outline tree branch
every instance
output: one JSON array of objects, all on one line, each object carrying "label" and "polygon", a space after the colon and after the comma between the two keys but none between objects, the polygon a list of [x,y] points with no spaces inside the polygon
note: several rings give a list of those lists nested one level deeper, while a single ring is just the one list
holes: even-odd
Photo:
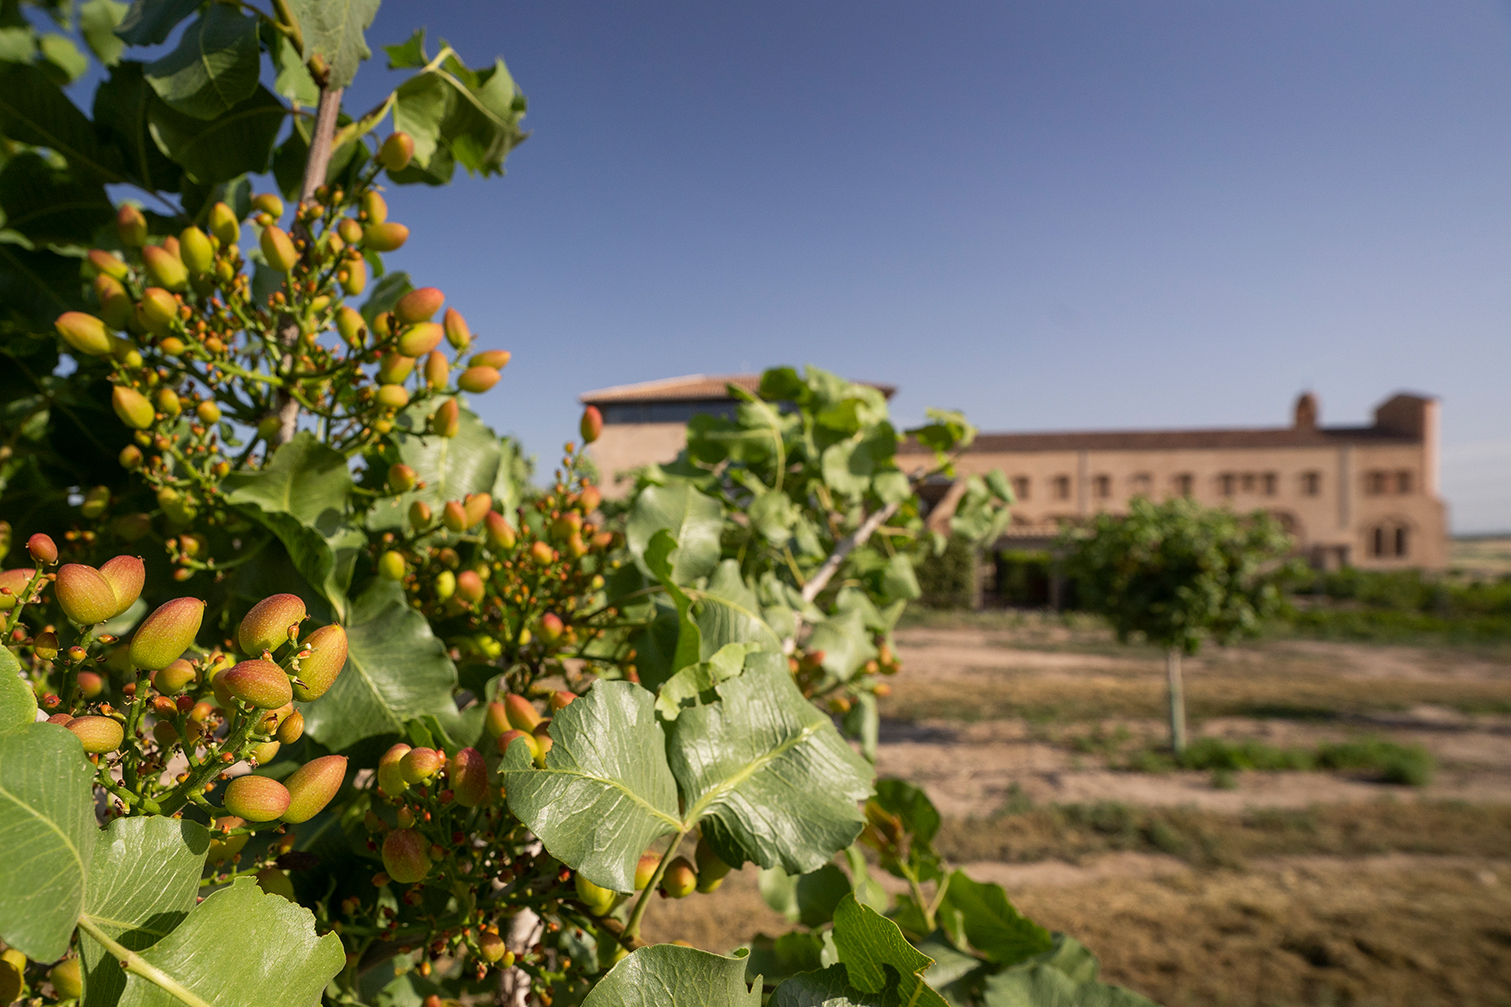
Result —
[{"label": "tree branch", "polygon": [[[850,553],[867,542],[872,535],[901,507],[901,501],[894,501],[867,517],[857,530],[840,541],[834,550],[815,574],[803,586],[802,599],[805,604],[813,602],[839,570]],[[798,611],[794,613],[793,633],[782,643],[784,652],[790,654],[795,650],[797,637],[803,624],[802,612]]]},{"label": "tree branch", "polygon": [[[333,139],[340,110],[343,88],[322,88],[301,187],[300,204],[312,199],[317,189],[324,185],[333,151]],[[274,446],[280,446],[291,441],[296,433],[300,407],[298,402],[287,388],[277,393],[276,409],[279,425]],[[290,314],[281,319],[277,335],[285,349],[281,369],[286,371],[293,366],[293,352],[300,336],[299,324]],[[304,240],[307,252],[312,246],[313,237],[296,217],[295,234]]]}]

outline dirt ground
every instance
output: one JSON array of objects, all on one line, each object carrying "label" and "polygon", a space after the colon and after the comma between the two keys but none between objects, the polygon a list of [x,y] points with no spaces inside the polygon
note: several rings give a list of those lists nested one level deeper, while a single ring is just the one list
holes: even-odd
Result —
[{"label": "dirt ground", "polygon": [[[1102,957],[1105,979],[1139,990],[1166,1005],[1511,1005],[1511,653],[1504,649],[1456,650],[1284,641],[1203,653],[1185,665],[1192,736],[1255,740],[1290,750],[1367,737],[1426,749],[1437,763],[1429,784],[1418,787],[1382,784],[1368,772],[1129,772],[1128,753],[1159,750],[1164,738],[1164,658],[1148,648],[1122,647],[1092,627],[1043,618],[979,618],[900,631],[901,671],[886,701],[877,771],[924,785],[947,820],[936,845],[972,876],[1001,883],[1023,911],[1050,927],[1074,934]],[[725,951],[755,929],[778,935],[790,926],[762,903],[749,867],[715,895],[653,905],[647,933]]]}]

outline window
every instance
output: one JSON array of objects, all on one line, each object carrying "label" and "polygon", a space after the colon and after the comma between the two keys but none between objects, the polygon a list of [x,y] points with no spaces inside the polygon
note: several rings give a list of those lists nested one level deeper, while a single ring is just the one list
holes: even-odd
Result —
[{"label": "window", "polygon": [[1105,475],[1096,475],[1093,482],[1095,496],[1100,499],[1105,499],[1111,497],[1111,480],[1109,476]]},{"label": "window", "polygon": [[1030,481],[1028,476],[1014,476],[1011,481],[1013,492],[1017,501],[1021,502],[1029,499],[1030,491]]},{"label": "window", "polygon": [[1132,495],[1147,497],[1150,495],[1152,487],[1152,477],[1147,473],[1137,473],[1130,478],[1130,491]]},{"label": "window", "polygon": [[1255,491],[1257,478],[1256,473],[1243,473],[1240,480],[1241,490],[1246,493],[1251,493]]},{"label": "window", "polygon": [[1386,471],[1375,470],[1365,473],[1365,492],[1370,495],[1383,495],[1388,491],[1389,475]]},{"label": "window", "polygon": [[1263,495],[1272,496],[1276,495],[1278,487],[1278,478],[1276,474],[1272,472],[1267,472],[1262,475],[1261,479]]},{"label": "window", "polygon": [[1237,478],[1235,474],[1231,473],[1224,473],[1218,476],[1219,491],[1223,497],[1230,497],[1234,495]]},{"label": "window", "polygon": [[1409,528],[1403,523],[1388,522],[1370,529],[1368,543],[1371,556],[1378,558],[1406,558],[1409,554]]},{"label": "window", "polygon": [[1409,494],[1413,492],[1413,487],[1414,483],[1413,472],[1409,470],[1400,470],[1395,473],[1395,489],[1398,494]]},{"label": "window", "polygon": [[1053,494],[1055,499],[1060,500],[1068,500],[1070,497],[1070,478],[1065,475],[1060,475],[1053,478]]},{"label": "window", "polygon": [[1301,493],[1305,496],[1316,496],[1320,494],[1321,474],[1315,471],[1309,471],[1301,474],[1300,480],[1301,486]]},{"label": "window", "polygon": [[1193,493],[1194,479],[1190,473],[1182,473],[1174,476],[1172,481],[1175,494],[1182,497],[1191,497]]}]

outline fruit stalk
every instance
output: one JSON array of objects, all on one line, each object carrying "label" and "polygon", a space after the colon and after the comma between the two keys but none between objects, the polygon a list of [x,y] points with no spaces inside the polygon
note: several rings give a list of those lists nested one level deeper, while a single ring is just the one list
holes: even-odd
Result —
[{"label": "fruit stalk", "polygon": [[647,886],[642,890],[623,931],[622,940],[636,938],[649,903],[650,896],[658,887],[683,838],[687,835],[687,830],[678,832],[663,855]]},{"label": "fruit stalk", "polygon": [[139,976],[157,986],[190,1007],[213,1007],[209,1003],[183,986],[171,977],[112,939],[85,914],[78,921],[79,929],[86,933],[119,960],[122,968]]}]

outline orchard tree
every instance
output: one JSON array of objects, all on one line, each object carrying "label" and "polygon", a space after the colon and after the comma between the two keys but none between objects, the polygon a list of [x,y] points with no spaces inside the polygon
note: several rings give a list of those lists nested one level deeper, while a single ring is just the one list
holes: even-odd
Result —
[{"label": "orchard tree", "polygon": [[[1017,916],[1001,889],[946,872],[928,846],[936,816],[923,795],[875,776],[832,719],[874,743],[873,678],[894,665],[886,635],[912,593],[911,560],[927,547],[909,488],[970,439],[964,419],[941,413],[914,435],[939,454],[915,474],[902,470],[880,397],[818,372],[777,371],[731,427],[694,427],[696,457],[648,478],[623,519],[605,513],[576,443],[543,488],[531,487],[513,445],[486,428],[467,403],[499,382],[509,351],[483,343],[441,291],[384,268],[409,231],[390,215],[383,187],[499,173],[525,105],[502,63],[472,71],[448,45],[431,56],[420,33],[388,51],[390,66],[414,71],[374,109],[352,116],[339,101],[362,59],[376,4],[91,2],[30,7],[6,23],[0,82],[4,412],[0,416],[0,864],[0,1003],[367,1004],[723,1002],[945,1003],[928,983],[957,983],[952,1003],[1145,1002],[1094,981],[1094,958]],[[643,942],[642,925],[657,897],[713,897],[727,872],[748,862],[803,928],[738,957]],[[986,532],[1003,521],[1002,496],[983,482],[958,520]],[[868,843],[913,894],[889,907],[856,843]],[[84,48],[101,62],[91,120],[60,88],[88,71]],[[123,58],[178,31],[175,49],[149,64]],[[923,946],[955,963],[929,981]],[[588,411],[581,440],[596,439],[602,418]],[[251,191],[269,167],[279,192]]]},{"label": "orchard tree", "polygon": [[1121,642],[1138,636],[1165,649],[1167,657],[1168,701],[1171,747],[1179,755],[1186,747],[1186,724],[1181,667],[1182,654],[1196,654],[1208,638],[1223,644],[1254,633],[1282,606],[1281,583],[1291,566],[1285,561],[1294,544],[1275,519],[1261,510],[1243,516],[1226,509],[1205,508],[1183,497],[1158,503],[1135,497],[1126,515],[1099,514],[1087,525],[1070,529],[1061,537],[1065,574],[1075,582],[1080,606],[1106,618]]}]

